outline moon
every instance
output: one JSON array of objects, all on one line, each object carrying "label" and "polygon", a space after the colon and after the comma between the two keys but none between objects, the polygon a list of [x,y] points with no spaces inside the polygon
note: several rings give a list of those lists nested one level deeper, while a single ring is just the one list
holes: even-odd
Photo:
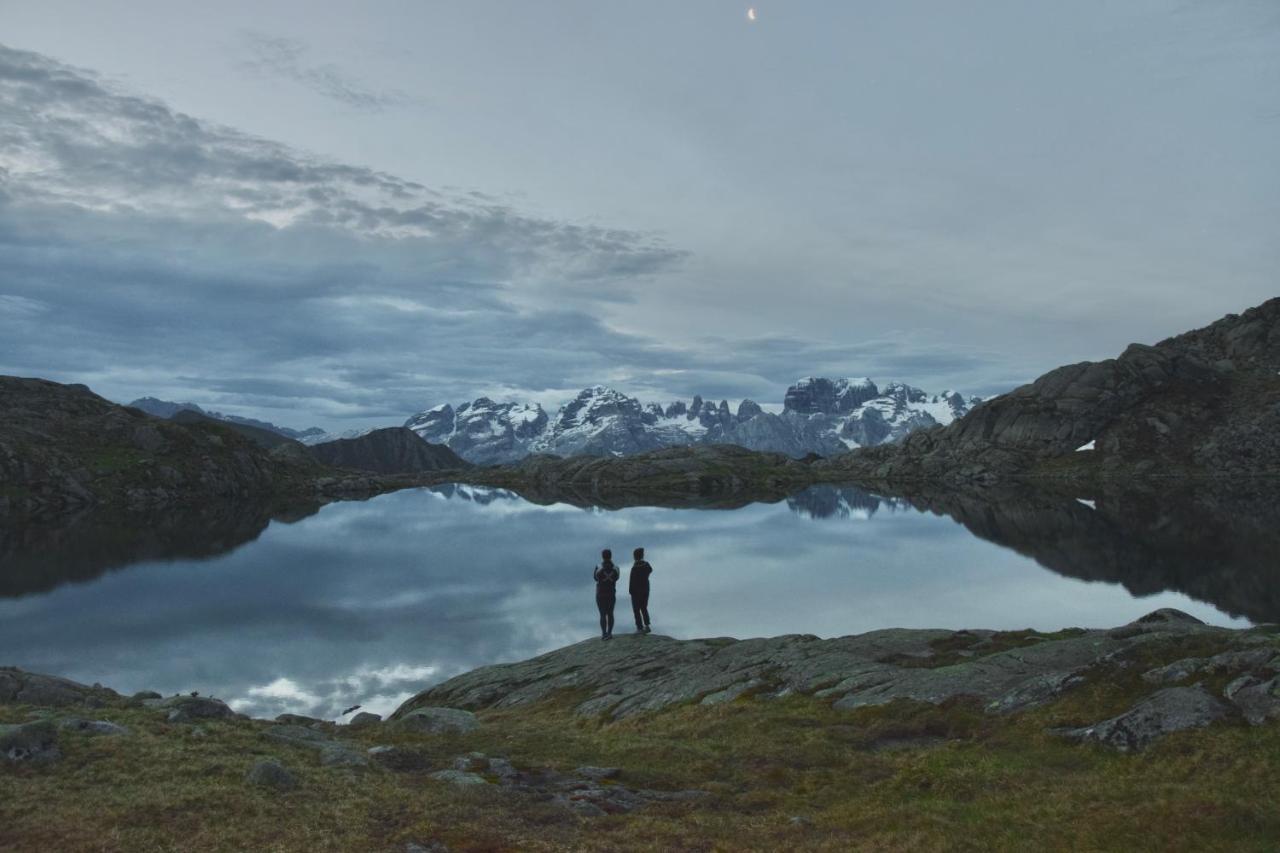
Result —
[{"label": "moon", "polygon": [[748,21],[753,22],[757,21],[757,12],[754,7],[750,7],[747,11],[746,16]]}]

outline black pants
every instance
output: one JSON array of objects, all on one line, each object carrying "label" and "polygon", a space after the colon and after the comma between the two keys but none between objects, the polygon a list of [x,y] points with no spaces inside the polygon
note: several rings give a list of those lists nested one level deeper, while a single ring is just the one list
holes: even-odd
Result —
[{"label": "black pants", "polygon": [[649,628],[650,620],[648,609],[649,591],[644,591],[631,594],[631,602],[637,628]]},{"label": "black pants", "polygon": [[614,626],[614,611],[616,600],[616,595],[605,595],[597,594],[596,599],[598,610],[599,610],[602,635],[608,635],[612,633]]}]

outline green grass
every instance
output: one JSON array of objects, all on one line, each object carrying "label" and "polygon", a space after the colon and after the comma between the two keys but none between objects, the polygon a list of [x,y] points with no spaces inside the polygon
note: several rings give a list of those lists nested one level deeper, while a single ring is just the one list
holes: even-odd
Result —
[{"label": "green grass", "polygon": [[[564,695],[536,707],[481,714],[485,726],[466,736],[430,737],[376,729],[347,736],[365,746],[393,743],[406,751],[395,769],[341,770],[321,767],[315,753],[262,738],[265,722],[210,722],[204,739],[148,710],[120,707],[92,712],[135,729],[126,739],[63,734],[63,761],[45,768],[0,766],[0,850],[400,850],[406,842],[444,841],[453,850],[561,849],[762,850],[1273,850],[1280,826],[1280,724],[1253,728],[1236,721],[1170,736],[1134,756],[1067,742],[1049,732],[1054,727],[1090,723],[1122,711],[1154,689],[1139,678],[1149,666],[1221,650],[1221,640],[1192,640],[1144,646],[1131,661],[1116,661],[1049,706],[1006,717],[987,715],[976,701],[955,700],[936,706],[908,701],[841,712],[814,698],[744,699],[713,708],[692,705],[615,722],[580,718],[571,711],[582,696]],[[521,769],[589,764],[624,767],[621,783],[633,787],[707,790],[711,796],[695,803],[659,803],[631,814],[589,819],[495,785],[465,791],[426,778],[470,750],[508,757]],[[249,788],[242,778],[256,758],[275,756],[300,777],[299,789],[281,794]],[[30,708],[0,705],[0,723],[24,720]]]}]

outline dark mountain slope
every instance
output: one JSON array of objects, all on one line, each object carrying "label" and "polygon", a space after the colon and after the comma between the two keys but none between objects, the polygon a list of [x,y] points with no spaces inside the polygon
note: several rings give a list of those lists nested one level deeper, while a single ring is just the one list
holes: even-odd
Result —
[{"label": "dark mountain slope", "polygon": [[358,438],[333,441],[312,446],[308,449],[314,457],[325,464],[335,467],[353,469],[383,474],[401,474],[465,469],[472,466],[447,447],[429,443],[407,428],[399,427],[376,430]]},{"label": "dark mountain slope", "polygon": [[243,435],[259,447],[269,450],[285,444],[296,444],[303,446],[294,440],[274,431],[242,423],[217,419],[192,410],[182,409],[174,413],[169,419],[175,422],[187,424],[199,423],[216,425]]},{"label": "dark mountain slope", "polygon": [[195,505],[215,498],[270,500],[273,495],[299,491],[314,492],[314,472],[273,456],[224,424],[174,422],[156,419],[141,411],[116,405],[80,385],[65,385],[37,379],[0,377],[0,513],[57,511],[92,506],[140,509],[157,506]]},{"label": "dark mountain slope", "polygon": [[1273,299],[1240,315],[1230,315],[1209,326],[1148,346],[1133,343],[1118,359],[1063,366],[1014,391],[981,404],[950,426],[916,432],[900,445],[859,450],[816,466],[834,477],[847,476],[866,481],[990,481],[1008,477],[1124,478],[1134,476],[1194,477],[1280,475],[1280,299]]}]

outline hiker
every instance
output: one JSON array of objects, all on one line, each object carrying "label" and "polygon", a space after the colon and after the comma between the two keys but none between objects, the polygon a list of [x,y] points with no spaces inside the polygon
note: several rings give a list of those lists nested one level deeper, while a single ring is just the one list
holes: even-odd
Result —
[{"label": "hiker", "polygon": [[650,590],[649,578],[653,571],[652,567],[644,558],[644,548],[637,548],[633,550],[634,563],[629,574],[629,592],[631,599],[633,612],[636,623],[637,633],[646,634],[651,632],[648,605]]},{"label": "hiker", "polygon": [[620,578],[620,570],[612,561],[611,549],[603,549],[602,554],[602,562],[594,569],[594,579],[596,583],[596,601],[599,612],[603,640],[611,640],[614,624],[614,609],[616,601],[616,583]]}]

